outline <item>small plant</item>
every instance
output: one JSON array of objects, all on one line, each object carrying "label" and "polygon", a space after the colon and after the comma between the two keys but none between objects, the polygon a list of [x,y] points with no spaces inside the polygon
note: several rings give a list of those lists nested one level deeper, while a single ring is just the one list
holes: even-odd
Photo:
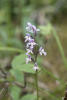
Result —
[{"label": "small plant", "polygon": [[27,52],[26,53],[27,58],[26,56],[26,64],[29,64],[27,63],[32,62],[34,64],[33,69],[35,72],[36,88],[37,90],[37,100],[39,100],[38,91],[38,74],[39,68],[37,63],[37,59],[38,55],[42,55],[46,56],[47,54],[44,50],[44,48],[38,44],[36,38],[38,34],[38,33],[40,30],[36,28],[37,27],[28,22],[26,27],[26,31],[29,33],[26,33],[25,39],[26,47],[25,45],[26,49]]}]

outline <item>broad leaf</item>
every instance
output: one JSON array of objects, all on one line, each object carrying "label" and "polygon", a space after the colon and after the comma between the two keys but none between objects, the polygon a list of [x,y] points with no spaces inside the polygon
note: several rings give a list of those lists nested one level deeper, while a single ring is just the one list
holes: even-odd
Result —
[{"label": "broad leaf", "polygon": [[36,100],[36,96],[32,94],[28,94],[24,96],[23,96],[21,100]]},{"label": "broad leaf", "polygon": [[10,94],[12,98],[12,100],[19,100],[19,97],[21,89],[19,87],[15,86],[11,86],[10,90]]},{"label": "broad leaf", "polygon": [[11,72],[11,74],[15,77],[16,81],[23,82],[24,82],[24,75],[21,71],[13,69],[9,71]]},{"label": "broad leaf", "polygon": [[28,64],[27,65],[25,59],[26,61],[26,55],[25,54],[21,54],[21,55],[15,57],[12,63],[12,67],[17,70],[29,73],[35,73],[35,71],[33,69],[33,64],[30,63]]}]

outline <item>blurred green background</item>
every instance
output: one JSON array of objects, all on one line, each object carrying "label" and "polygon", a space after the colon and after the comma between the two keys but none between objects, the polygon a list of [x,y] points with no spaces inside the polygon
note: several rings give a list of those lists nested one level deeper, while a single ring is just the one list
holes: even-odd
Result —
[{"label": "blurred green background", "polygon": [[[32,75],[28,73],[23,73],[19,71],[13,69],[11,64],[15,56],[20,54],[21,53],[25,53],[25,45],[24,40],[26,23],[29,22],[30,22],[37,26],[41,30],[37,39],[41,45],[45,46],[45,50],[47,51],[47,56],[42,58],[43,57],[39,57],[38,59],[38,63],[41,68],[41,72],[39,74],[39,82],[38,80],[39,88],[39,100],[62,100],[62,97],[64,97],[64,92],[66,88],[67,80],[67,37],[67,0],[0,0],[0,100],[36,100],[36,97],[34,96],[36,93],[36,89],[34,89],[35,84],[34,79],[34,75]],[[24,59],[24,55],[23,57],[22,61]],[[24,88],[23,86],[24,84]]]}]

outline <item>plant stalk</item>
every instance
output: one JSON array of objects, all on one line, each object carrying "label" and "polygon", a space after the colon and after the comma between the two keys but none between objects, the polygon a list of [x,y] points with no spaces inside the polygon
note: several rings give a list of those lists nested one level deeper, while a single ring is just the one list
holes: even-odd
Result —
[{"label": "plant stalk", "polygon": [[62,59],[66,68],[67,68],[67,60],[65,56],[63,48],[59,38],[55,30],[53,30],[53,34],[55,38],[58,45],[58,47],[62,57]]},{"label": "plant stalk", "polygon": [[39,100],[38,89],[38,71],[36,69],[36,75],[35,76],[36,82],[36,86],[37,96],[37,100]]}]

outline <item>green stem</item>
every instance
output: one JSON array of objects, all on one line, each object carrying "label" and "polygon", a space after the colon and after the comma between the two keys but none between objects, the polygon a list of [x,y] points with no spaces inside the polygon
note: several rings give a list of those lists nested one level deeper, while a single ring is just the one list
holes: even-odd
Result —
[{"label": "green stem", "polygon": [[53,34],[55,38],[58,45],[59,50],[61,54],[65,67],[67,68],[67,60],[65,56],[63,48],[59,38],[55,30],[53,30]]},{"label": "green stem", "polygon": [[65,67],[67,68],[67,60],[65,56],[64,51],[59,38],[56,32],[57,31],[53,31],[53,34],[55,38],[58,45],[59,50],[61,54]]},{"label": "green stem", "polygon": [[37,96],[37,100],[39,100],[38,89],[38,71],[36,69],[36,75],[35,76],[36,82],[36,86]]}]

